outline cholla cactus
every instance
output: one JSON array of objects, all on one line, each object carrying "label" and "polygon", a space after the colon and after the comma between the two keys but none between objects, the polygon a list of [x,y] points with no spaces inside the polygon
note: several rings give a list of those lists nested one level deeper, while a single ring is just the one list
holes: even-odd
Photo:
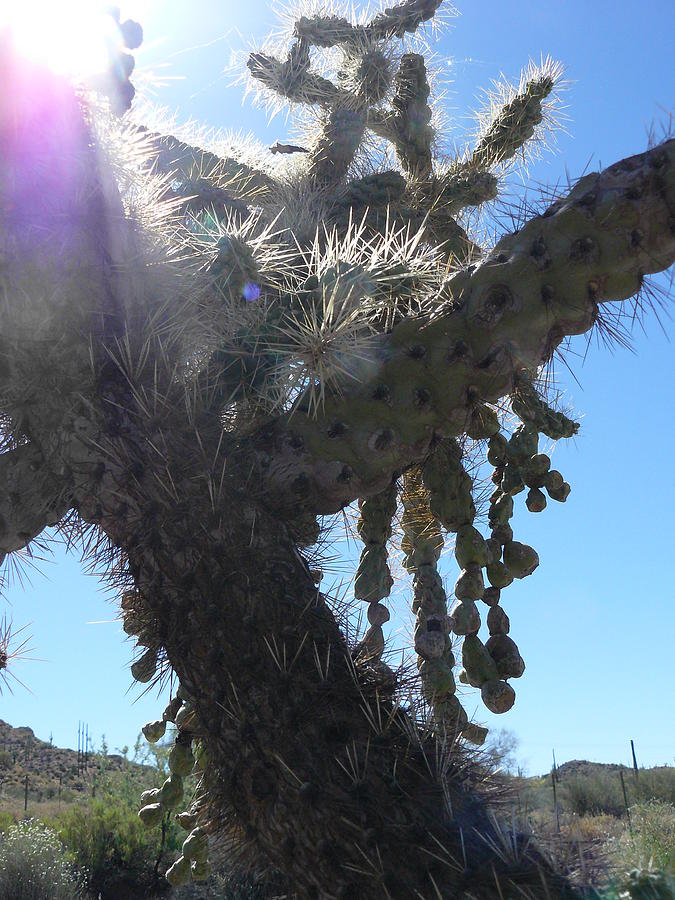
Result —
[{"label": "cholla cactus", "polygon": [[[477,689],[489,710],[505,712],[516,699],[512,681],[525,672],[501,595],[538,566],[536,550],[516,540],[510,523],[518,493],[534,514],[571,490],[538,442],[572,436],[578,426],[548,403],[537,376],[564,338],[593,328],[601,304],[628,299],[646,274],[666,269],[675,257],[671,210],[674,150],[672,141],[581,179],[568,195],[484,252],[469,238],[458,216],[497,197],[500,172],[525,152],[547,120],[560,69],[547,61],[491,111],[474,146],[450,163],[437,161],[426,59],[402,41],[435,16],[441,0],[406,0],[358,22],[333,12],[299,16],[285,58],[264,49],[250,56],[250,75],[265,90],[313,114],[307,145],[275,148],[292,160],[272,167],[233,147],[205,150],[111,117],[104,104],[61,80],[33,70],[2,39],[0,118],[0,391],[4,448],[0,460],[0,553],[20,552],[47,526],[94,529],[93,554],[113,560],[125,632],[138,640],[133,677],[148,684],[174,671],[181,687],[161,717],[143,728],[148,740],[159,740],[169,721],[178,729],[166,784],[142,798],[141,820],[152,827],[174,808],[189,836],[167,877],[175,884],[207,877],[210,838],[220,832],[245,862],[277,868],[301,896],[368,898],[562,896],[568,889],[541,856],[516,837],[509,852],[471,773],[463,743],[485,739],[456,698],[454,638],[463,641],[458,681]],[[355,647],[348,642],[308,560],[321,531],[318,519],[359,500],[364,548],[356,575],[356,599],[366,603],[370,628]],[[414,582],[415,644],[425,707],[404,706],[384,656],[391,574],[387,545],[398,534]],[[494,467],[486,530],[479,525],[469,464],[478,452]],[[450,605],[435,564],[450,533],[460,571]],[[364,164],[371,137],[390,144],[396,162],[384,169]],[[133,96],[126,79],[105,82],[113,113],[127,107]],[[196,794],[185,798],[184,776],[198,775]],[[478,636],[486,609],[487,640]],[[319,66],[326,51],[334,68]]]}]

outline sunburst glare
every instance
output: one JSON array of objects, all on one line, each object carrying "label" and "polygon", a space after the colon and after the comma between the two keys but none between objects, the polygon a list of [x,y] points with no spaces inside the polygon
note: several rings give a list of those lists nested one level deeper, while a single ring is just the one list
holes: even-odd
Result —
[{"label": "sunburst glare", "polygon": [[82,0],[68,0],[56,3],[51,0],[11,0],[0,7],[0,33],[8,29],[16,50],[23,56],[48,67],[56,73],[82,77],[93,76],[106,70],[112,56],[122,48],[122,37],[109,7]]}]

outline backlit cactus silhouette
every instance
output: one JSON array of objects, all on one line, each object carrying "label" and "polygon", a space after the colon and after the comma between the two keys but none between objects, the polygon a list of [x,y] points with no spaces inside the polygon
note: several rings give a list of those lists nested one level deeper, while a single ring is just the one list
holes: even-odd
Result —
[{"label": "backlit cactus silhouette", "polygon": [[[272,162],[221,154],[111,118],[105,104],[19,59],[6,35],[0,43],[0,380],[3,452],[0,458],[0,551],[19,552],[50,525],[87,533],[89,548],[119,585],[124,630],[139,642],[131,674],[143,684],[175,672],[181,687],[161,717],[143,728],[148,741],[160,740],[169,721],[178,728],[166,783],[142,798],[141,820],[153,827],[172,809],[187,832],[182,854],[167,874],[172,884],[207,876],[209,835],[224,834],[232,857],[282,872],[299,896],[368,898],[562,896],[568,889],[536,851],[500,830],[480,793],[464,741],[482,742],[485,730],[470,722],[457,695],[457,681],[477,689],[490,711],[508,711],[524,668],[501,596],[538,566],[537,553],[514,536],[510,522],[519,493],[532,513],[567,497],[570,487],[541,450],[539,437],[570,438],[578,426],[548,404],[538,376],[564,338],[593,329],[602,304],[633,298],[646,275],[666,269],[675,258],[672,224],[675,149],[671,141],[582,178],[568,194],[484,251],[471,239],[457,217],[497,197],[499,174],[545,126],[560,70],[550,62],[530,72],[490,115],[474,148],[448,164],[436,159],[426,60],[405,42],[440,8],[441,0],[408,0],[358,23],[331,13],[298,17],[285,58],[258,51],[249,57],[249,73],[261,89],[315,113],[307,146],[279,146]],[[369,627],[356,647],[348,643],[318,582],[320,519],[358,501],[362,544],[354,595],[366,608]],[[383,660],[391,541],[398,541],[413,580],[414,646],[419,668],[419,709],[401,702],[399,677]],[[480,453],[495,470],[485,529],[479,525],[471,467]],[[113,112],[121,113],[133,98],[127,61],[103,85]],[[449,534],[460,570],[450,602],[436,565]],[[376,139],[392,150],[390,162],[367,166],[365,149]],[[185,797],[183,779],[194,770],[200,777],[195,797]],[[337,75],[317,66],[323,52],[331,54]],[[139,32],[124,22],[128,48],[138,44]],[[489,638],[478,637],[485,609]]]}]

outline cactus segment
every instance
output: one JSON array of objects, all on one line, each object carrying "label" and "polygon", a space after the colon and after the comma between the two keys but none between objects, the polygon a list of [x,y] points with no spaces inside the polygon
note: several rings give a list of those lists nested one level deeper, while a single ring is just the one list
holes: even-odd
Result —
[{"label": "cactus segment", "polygon": [[369,624],[375,626],[383,626],[390,618],[390,614],[388,609],[381,603],[370,603],[368,607],[367,614]]},{"label": "cactus segment", "polygon": [[393,580],[387,562],[387,547],[369,543],[362,551],[354,582],[354,595],[356,599],[362,600],[372,603],[387,597],[393,584]]},{"label": "cactus segment", "polygon": [[141,795],[141,806],[143,807],[156,802],[159,802],[160,789],[152,789],[144,791]]},{"label": "cactus segment", "polygon": [[310,153],[308,173],[321,188],[333,188],[343,182],[365,133],[365,118],[359,111],[347,108],[338,108],[330,109],[324,118],[322,129]]},{"label": "cactus segment", "polygon": [[426,177],[431,171],[432,162],[431,153],[431,145],[433,138],[433,130],[430,125],[431,113],[428,103],[430,89],[427,80],[424,59],[420,54],[406,53],[401,58],[399,68],[395,78],[395,95],[392,101],[394,112],[387,121],[398,157],[404,170],[420,178]]},{"label": "cactus segment", "polygon": [[529,423],[540,432],[555,440],[572,437],[578,433],[580,425],[562,413],[552,409],[539,395],[527,373],[523,371],[519,376],[511,401],[514,412],[525,422]]},{"label": "cactus segment", "polygon": [[208,880],[211,872],[210,864],[205,860],[200,860],[194,859],[191,864],[191,875],[194,882],[204,882]]},{"label": "cactus segment", "polygon": [[490,464],[496,467],[505,465],[508,459],[507,452],[508,441],[502,433],[496,433],[490,437],[488,442],[487,459]]},{"label": "cactus segment", "polygon": [[456,687],[451,666],[442,658],[428,658],[423,663],[420,669],[423,696],[430,704],[435,705],[445,700],[447,696],[455,693]]},{"label": "cactus segment", "polygon": [[521,425],[514,431],[507,445],[507,456],[510,461],[519,464],[537,454],[539,433],[535,426],[529,422]]},{"label": "cactus segment", "polygon": [[516,155],[530,138],[534,135],[535,129],[544,120],[543,102],[551,93],[558,75],[558,68],[552,64],[548,64],[524,85],[522,90],[509,99],[492,119],[473,152],[471,161],[474,166],[485,169],[503,164]]},{"label": "cactus segment", "polygon": [[185,811],[176,815],[176,820],[182,829],[186,831],[191,832],[196,825],[198,814],[194,812]]},{"label": "cactus segment", "polygon": [[192,830],[188,836],[184,841],[182,847],[182,855],[186,858],[191,860],[204,859],[208,853],[208,837],[203,827],[198,826]]},{"label": "cactus segment", "polygon": [[[490,607],[498,605],[500,599],[501,591],[499,588],[491,585],[491,586],[485,589],[482,599],[483,602]],[[488,574],[488,580],[489,578],[489,572]]]}]

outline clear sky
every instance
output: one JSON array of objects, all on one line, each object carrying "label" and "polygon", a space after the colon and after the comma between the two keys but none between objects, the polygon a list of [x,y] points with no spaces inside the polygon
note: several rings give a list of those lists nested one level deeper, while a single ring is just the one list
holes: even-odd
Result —
[{"label": "clear sky", "polygon": [[[648,313],[633,333],[633,352],[619,347],[610,352],[594,339],[576,338],[564,364],[556,365],[557,382],[583,423],[577,438],[555,448],[554,463],[573,487],[566,505],[551,503],[541,515],[518,512],[514,524],[516,538],[536,547],[542,563],[534,575],[504,592],[504,606],[528,669],[515,685],[518,699],[513,710],[501,718],[488,714],[473,695],[466,697],[467,709],[490,727],[512,729],[520,739],[519,759],[532,774],[549,770],[553,747],[558,761],[576,758],[630,763],[630,738],[634,739],[640,765],[675,763],[674,643],[675,639],[675,578],[668,565],[673,561],[673,478],[675,353],[655,316]],[[481,91],[502,73],[517,80],[521,66],[548,53],[565,64],[570,84],[563,98],[569,120],[557,139],[557,150],[529,169],[533,183],[556,184],[645,149],[650,125],[664,123],[673,101],[672,37],[675,18],[672,2],[557,2],[473,0],[434,46],[449,61],[444,67],[451,141],[465,138]],[[18,686],[0,696],[0,717],[14,725],[31,725],[38,737],[75,748],[79,719],[87,722],[97,745],[104,733],[111,749],[133,744],[142,723],[161,714],[163,701],[150,694],[139,699],[128,669],[132,649],[95,579],[82,574],[78,558],[57,549],[52,561],[40,563],[29,584],[12,583],[5,596],[17,627],[29,622],[38,662],[22,662],[15,671],[33,693]],[[142,20],[146,41],[137,63],[168,79],[154,99],[184,121],[192,119],[213,127],[250,131],[271,145],[289,134],[283,114],[268,125],[264,113],[241,103],[241,91],[222,74],[232,55],[260,39],[277,24],[271,4],[253,0],[198,0],[176,3],[165,0],[129,0],[121,14]],[[406,592],[396,597],[398,640],[404,641]],[[451,558],[445,566],[450,588],[458,572]],[[674,332],[668,313],[660,315],[666,333]]]}]

